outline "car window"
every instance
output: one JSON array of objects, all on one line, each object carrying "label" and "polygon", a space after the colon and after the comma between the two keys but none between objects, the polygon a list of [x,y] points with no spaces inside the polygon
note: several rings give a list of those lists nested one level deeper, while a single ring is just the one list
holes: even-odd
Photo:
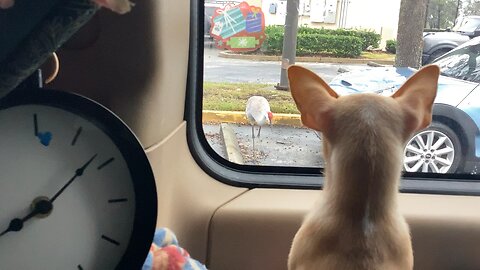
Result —
[{"label": "car window", "polygon": [[479,24],[479,22],[478,22],[480,19],[472,18],[466,18],[462,23],[456,30],[462,32],[472,32],[476,30]]},{"label": "car window", "polygon": [[[322,133],[303,127],[297,109],[282,77],[282,67],[292,63],[281,59],[288,1],[206,2],[205,3],[205,16],[209,16],[209,27],[205,29],[206,38],[203,45],[202,128],[207,143],[217,159],[242,166],[237,168],[255,171],[273,171],[286,168],[309,168],[322,169],[324,165],[322,154]],[[396,30],[398,23],[399,5],[383,7],[377,21],[366,17],[360,4],[351,2],[346,14],[345,8],[336,1],[313,1],[300,1],[297,34],[296,63],[311,69],[341,94],[368,92],[391,95],[416,70],[408,67],[394,67]],[[476,175],[480,162],[480,102],[471,98],[479,91],[477,84],[480,80],[480,47],[478,39],[474,39],[438,59],[434,64],[439,65],[442,73],[433,112],[432,126],[413,135],[408,141],[404,149],[404,172],[408,175]],[[463,21],[460,29],[466,32],[473,19]],[[211,9],[212,2],[219,7]],[[262,115],[256,119],[255,113]],[[452,25],[456,18],[451,17]]]},{"label": "car window", "polygon": [[479,73],[480,69],[480,44],[474,44],[468,45],[461,48],[459,48],[439,59],[435,62],[441,69],[442,75],[463,80],[479,83],[480,81]]},{"label": "car window", "polygon": [[468,54],[458,54],[445,58],[440,61],[436,62],[442,69],[442,75],[443,75],[456,78],[463,78],[467,75],[469,68],[469,60],[470,58]]}]

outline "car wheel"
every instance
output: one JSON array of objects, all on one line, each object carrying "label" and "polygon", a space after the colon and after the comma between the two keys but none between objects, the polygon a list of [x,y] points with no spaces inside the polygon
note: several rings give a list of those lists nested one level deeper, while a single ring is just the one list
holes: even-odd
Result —
[{"label": "car wheel", "polygon": [[450,51],[450,49],[440,49],[436,51],[431,54],[427,62],[427,64],[431,63],[437,58]]},{"label": "car wheel", "polygon": [[404,170],[408,172],[421,172],[426,173],[430,172],[437,173],[453,173],[458,169],[462,156],[461,149],[461,145],[458,137],[452,129],[447,126],[440,123],[432,123],[432,125],[416,134],[408,141],[404,150]]}]

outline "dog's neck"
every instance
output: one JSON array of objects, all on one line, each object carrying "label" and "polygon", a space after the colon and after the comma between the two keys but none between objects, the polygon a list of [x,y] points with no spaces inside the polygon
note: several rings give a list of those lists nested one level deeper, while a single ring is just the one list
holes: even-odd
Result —
[{"label": "dog's neck", "polygon": [[327,208],[334,215],[343,220],[347,220],[354,223],[359,222],[377,222],[394,214],[396,206],[396,197],[401,169],[402,146],[389,140],[389,134],[375,134],[362,134],[350,141],[334,145],[324,141],[326,161],[326,175],[325,188]]},{"label": "dog's neck", "polygon": [[386,218],[392,214],[392,210],[396,207],[396,196],[400,174],[401,161],[399,159],[398,152],[402,149],[392,149],[385,152],[372,159],[365,156],[354,156],[351,148],[345,147],[342,149],[332,149],[333,151],[326,166],[326,175],[325,188],[327,208],[333,213],[343,220],[346,219],[352,222],[363,222],[367,219],[372,222],[378,221],[378,219]]}]

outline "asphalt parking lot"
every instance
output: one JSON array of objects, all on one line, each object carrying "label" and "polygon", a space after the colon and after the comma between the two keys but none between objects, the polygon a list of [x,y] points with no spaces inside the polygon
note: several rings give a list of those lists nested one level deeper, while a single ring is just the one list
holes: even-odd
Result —
[{"label": "asphalt parking lot", "polygon": [[[255,152],[252,146],[251,127],[247,125],[229,124],[233,128],[244,163],[249,164],[277,166],[323,167],[321,139],[314,131],[307,128],[275,125],[271,128],[263,127],[260,138],[255,139]],[[281,63],[277,61],[257,61],[225,58],[219,57],[219,50],[206,44],[204,52],[204,81],[215,82],[248,82],[265,83],[275,85],[280,81],[280,69]],[[339,74],[339,70],[347,71],[366,68],[367,64],[341,64],[301,62],[298,63],[313,70],[328,82],[334,77]],[[220,130],[220,124],[203,124],[206,137],[213,149],[223,157],[227,158],[223,140]]]},{"label": "asphalt parking lot", "polygon": [[[229,124],[233,129],[237,139],[240,150],[244,159],[244,164],[257,165],[282,166],[323,167],[322,150],[322,145],[320,137],[313,130],[306,128],[273,125],[272,127],[264,126],[261,131],[261,136],[255,139],[255,152],[253,152],[251,133],[251,126],[235,124]],[[205,135],[212,148],[222,157],[227,158],[221,133],[219,124],[203,124]],[[254,133],[258,133],[258,126]]]}]

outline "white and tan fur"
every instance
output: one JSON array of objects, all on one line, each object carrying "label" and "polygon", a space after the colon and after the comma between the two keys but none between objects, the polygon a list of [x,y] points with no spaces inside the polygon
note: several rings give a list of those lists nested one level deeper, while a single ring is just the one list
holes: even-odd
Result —
[{"label": "white and tan fur", "polygon": [[407,140],[414,132],[429,126],[432,116],[432,105],[436,95],[439,70],[437,66],[428,66],[415,73],[391,98],[374,94],[359,94],[339,96],[319,76],[304,68],[294,65],[288,68],[288,74],[290,90],[300,112],[303,124],[322,133],[326,180],[320,199],[306,217],[294,238],[288,261],[288,270],[396,270],[413,269],[413,255],[408,225],[399,211],[397,204],[398,185],[401,174],[403,150]]}]

